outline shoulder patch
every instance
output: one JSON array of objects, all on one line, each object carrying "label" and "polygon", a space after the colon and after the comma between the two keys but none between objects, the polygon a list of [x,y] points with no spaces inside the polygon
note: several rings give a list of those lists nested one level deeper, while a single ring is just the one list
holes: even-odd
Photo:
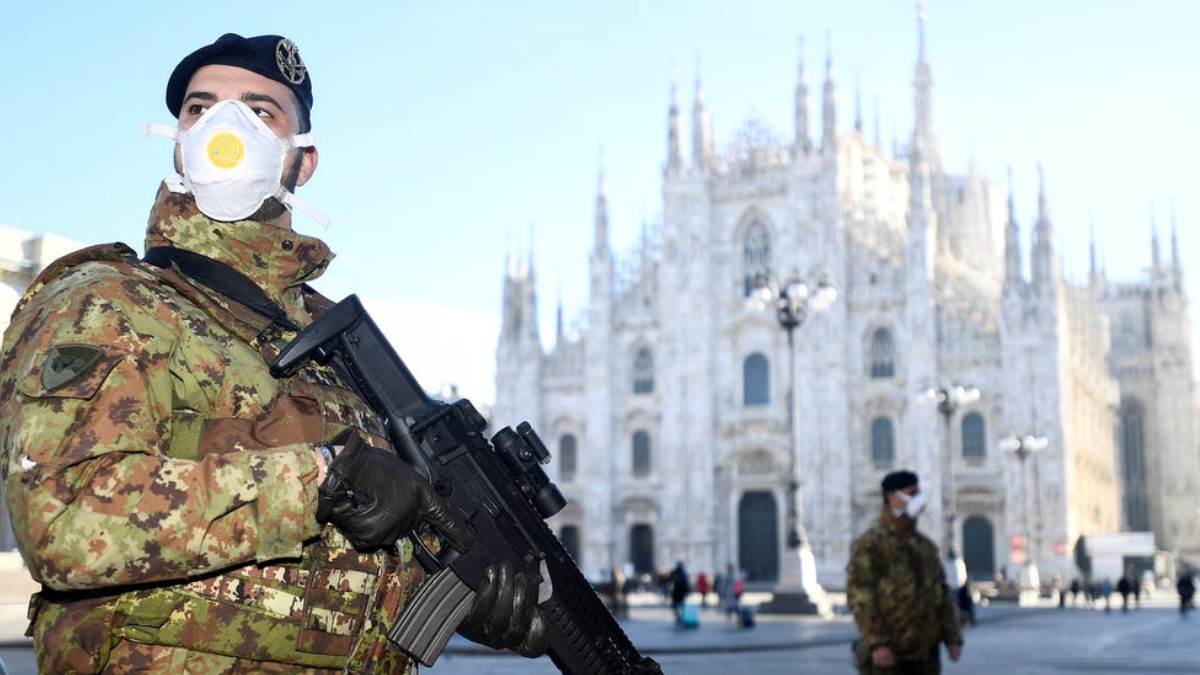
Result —
[{"label": "shoulder patch", "polygon": [[44,361],[40,376],[42,385],[47,392],[52,392],[70,383],[91,371],[101,359],[104,353],[102,349],[91,345],[76,344],[53,346]]}]

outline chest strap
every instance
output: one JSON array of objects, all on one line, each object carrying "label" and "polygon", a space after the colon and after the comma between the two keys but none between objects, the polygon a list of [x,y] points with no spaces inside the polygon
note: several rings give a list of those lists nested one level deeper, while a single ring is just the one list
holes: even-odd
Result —
[{"label": "chest strap", "polygon": [[281,326],[289,330],[297,331],[301,328],[288,317],[285,311],[268,297],[264,290],[246,276],[227,264],[188,250],[171,247],[155,247],[147,250],[142,260],[164,270],[175,266],[180,272]]}]

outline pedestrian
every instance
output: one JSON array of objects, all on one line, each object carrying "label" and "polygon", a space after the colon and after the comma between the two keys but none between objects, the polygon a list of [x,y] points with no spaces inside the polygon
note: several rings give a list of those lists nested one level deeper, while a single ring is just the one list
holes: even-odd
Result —
[{"label": "pedestrian", "polygon": [[682,561],[677,561],[676,565],[669,576],[669,586],[670,590],[671,606],[675,619],[677,625],[682,625],[682,609],[687,596],[690,592],[690,587],[688,575]]},{"label": "pedestrian", "polygon": [[1143,590],[1143,580],[1137,577],[1132,578],[1133,584],[1133,590],[1135,601],[1135,607],[1140,610],[1140,601]]},{"label": "pedestrian", "polygon": [[960,627],[972,626],[975,624],[974,603],[969,580],[961,585],[957,592],[957,604],[959,611],[959,618]]},{"label": "pedestrian", "polygon": [[1072,607],[1076,607],[1078,603],[1078,598],[1081,588],[1080,580],[1077,577],[1072,579],[1070,586],[1071,603]]},{"label": "pedestrian", "polygon": [[883,502],[878,522],[853,542],[847,572],[847,601],[861,636],[854,644],[855,663],[861,674],[908,673],[937,673],[940,667],[940,644],[946,644],[951,661],[959,661],[963,644],[962,634],[936,545],[917,530],[917,521],[925,506],[925,495],[920,492],[917,475],[907,470],[886,474],[881,484]]},{"label": "pedestrian", "polygon": [[1066,605],[1066,592],[1061,575],[1057,573],[1052,578],[1051,586],[1057,596],[1059,609],[1064,609]]},{"label": "pedestrian", "polygon": [[1099,588],[1099,593],[1103,598],[1105,606],[1104,610],[1107,614],[1111,609],[1110,601],[1112,592],[1112,584],[1109,578],[1105,577],[1100,583]]},{"label": "pedestrian", "polygon": [[626,582],[624,573],[620,565],[614,565],[610,577],[612,601],[612,608],[614,616],[619,617],[625,616],[627,612],[627,608],[625,604],[625,588]]},{"label": "pedestrian", "polygon": [[[173,138],[174,170],[159,188],[149,217],[145,260],[123,243],[89,247],[54,262],[28,287],[4,336],[0,378],[0,434],[5,493],[21,555],[42,590],[31,599],[29,615],[38,672],[305,672],[410,673],[416,668],[409,656],[389,646],[387,631],[426,579],[407,536],[419,520],[432,527],[429,543],[465,553],[473,532],[423,477],[390,448],[389,431],[335,367],[310,362],[294,376],[274,378],[267,364],[296,332],[333,304],[308,287],[333,258],[324,242],[291,230],[292,207],[304,208],[294,194],[317,170],[318,154],[309,134],[314,97],[312,77],[295,44],[283,37],[226,35],[181,59],[166,83],[166,103],[177,124],[162,130]],[[484,644],[537,656],[550,638],[536,605],[538,581],[495,567],[487,571],[488,587],[473,595],[461,632]]]},{"label": "pedestrian", "polygon": [[700,597],[700,603],[702,608],[707,608],[707,595],[710,589],[709,586],[709,578],[705,572],[701,572],[697,575],[696,586],[696,590]]},{"label": "pedestrian", "polygon": [[737,602],[735,598],[734,591],[735,572],[732,564],[727,564],[725,572],[721,575],[717,587],[718,600],[722,611],[726,616],[736,619],[737,607]]},{"label": "pedestrian", "polygon": [[1193,599],[1196,591],[1194,582],[1191,571],[1185,570],[1180,576],[1177,582],[1177,590],[1180,600],[1180,607],[1181,617],[1186,619],[1188,610],[1193,609]]},{"label": "pedestrian", "polygon": [[1117,585],[1117,592],[1121,595],[1122,601],[1122,612],[1127,613],[1129,609],[1129,597],[1133,590],[1131,582],[1128,573],[1127,573],[1121,577]]}]

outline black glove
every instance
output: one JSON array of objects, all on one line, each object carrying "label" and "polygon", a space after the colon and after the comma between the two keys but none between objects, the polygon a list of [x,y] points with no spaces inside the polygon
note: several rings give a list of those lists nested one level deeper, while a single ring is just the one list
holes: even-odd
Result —
[{"label": "black glove", "polygon": [[342,449],[329,465],[327,475],[318,490],[317,521],[323,523],[331,523],[340,530],[357,550],[366,551],[393,546],[398,539],[411,532],[422,521],[433,527],[456,551],[465,552],[473,541],[469,528],[453,514],[444,499],[434,491],[431,485],[394,452],[371,447],[357,434],[352,434]]},{"label": "black glove", "polygon": [[537,605],[538,585],[537,577],[514,571],[512,563],[505,562],[486,568],[484,580],[475,597],[471,612],[457,629],[461,634],[474,642],[498,649],[510,649],[526,657],[535,658],[545,653],[549,645],[549,633],[546,621]]}]

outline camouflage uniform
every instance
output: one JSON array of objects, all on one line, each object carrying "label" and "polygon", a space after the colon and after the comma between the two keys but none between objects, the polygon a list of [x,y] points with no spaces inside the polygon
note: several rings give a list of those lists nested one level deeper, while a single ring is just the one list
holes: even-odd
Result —
[{"label": "camouflage uniform", "polygon": [[[328,672],[401,673],[416,669],[382,637],[423,577],[406,541],[396,553],[359,554],[332,528],[315,522],[317,467],[311,450],[351,426],[385,447],[384,431],[369,409],[327,369],[312,364],[291,379],[271,378],[266,364],[293,335],[172,270],[160,270],[138,260],[130,248],[116,244],[85,249],[52,264],[24,294],[4,339],[0,375],[0,443],[4,488],[21,554],[45,592],[30,606],[40,672]],[[217,223],[198,213],[191,198],[160,190],[150,221],[146,245],[184,248],[229,264],[256,282],[298,325],[306,325],[330,303],[301,285],[321,275],[333,256],[321,241],[257,222]],[[64,347],[79,346],[99,359],[65,384],[52,377]]]},{"label": "camouflage uniform", "polygon": [[[860,673],[939,673],[939,643],[962,645],[962,636],[936,545],[915,529],[914,521],[906,517],[895,517],[885,505],[877,524],[854,541],[848,566],[847,600],[861,635],[855,650],[856,663]],[[880,646],[889,646],[898,664],[888,670],[873,666],[871,651]]]}]

